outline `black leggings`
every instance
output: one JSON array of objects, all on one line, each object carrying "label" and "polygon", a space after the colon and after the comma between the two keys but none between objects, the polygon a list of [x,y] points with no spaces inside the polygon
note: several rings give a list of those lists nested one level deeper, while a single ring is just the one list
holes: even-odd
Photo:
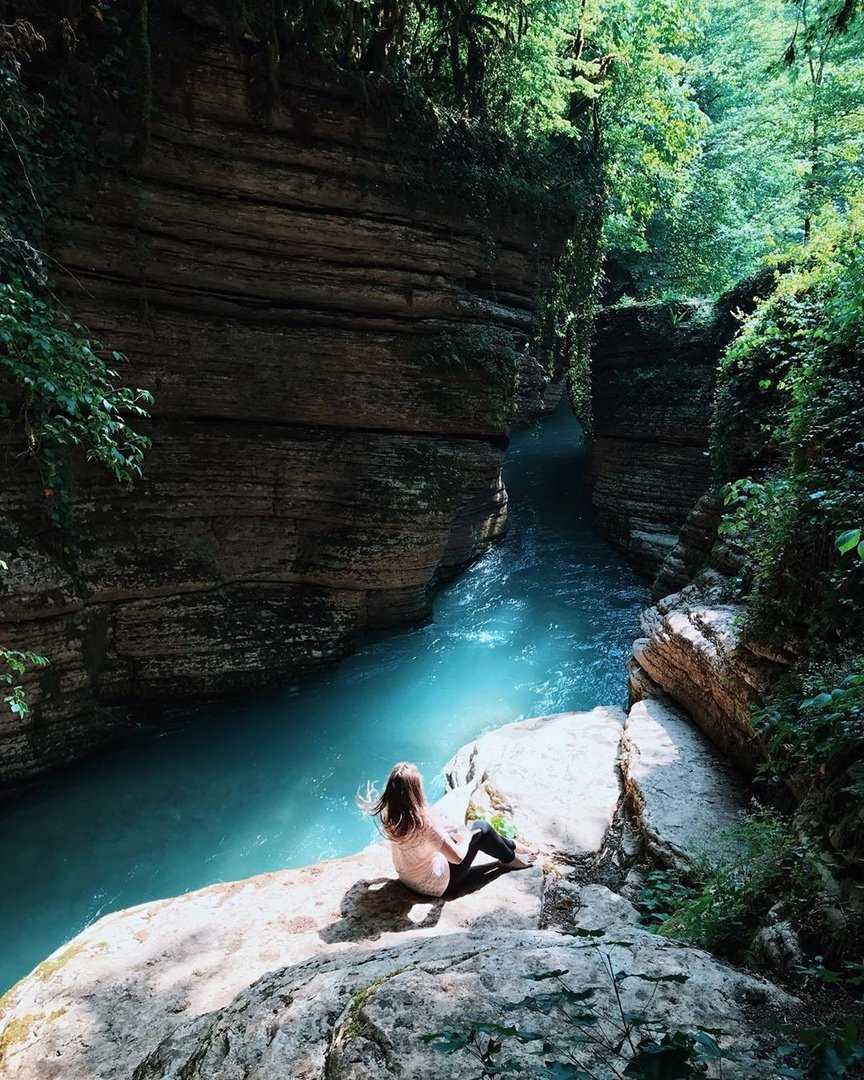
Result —
[{"label": "black leggings", "polygon": [[464,882],[478,853],[483,852],[504,863],[511,862],[515,855],[515,842],[501,835],[485,820],[476,820],[470,823],[471,833],[466,854],[460,863],[449,865],[450,876],[448,889],[452,890]]}]

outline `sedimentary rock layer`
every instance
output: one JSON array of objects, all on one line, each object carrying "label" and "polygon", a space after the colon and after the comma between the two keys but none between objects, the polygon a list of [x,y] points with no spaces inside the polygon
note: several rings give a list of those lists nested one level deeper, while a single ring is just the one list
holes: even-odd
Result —
[{"label": "sedimentary rock layer", "polygon": [[631,676],[631,697],[636,700],[651,696],[656,687],[682,707],[715,744],[745,770],[752,773],[765,755],[751,724],[752,709],[786,666],[782,657],[757,650],[757,645],[745,642],[740,631],[741,607],[724,600],[719,589],[713,591],[704,581],[664,598],[642,615],[642,626],[646,636],[634,643]]},{"label": "sedimentary rock layer", "polygon": [[597,322],[593,360],[593,426],[588,473],[597,527],[641,570],[652,577],[677,540],[678,533],[693,505],[709,486],[710,470],[707,452],[714,374],[718,354],[715,306],[704,302],[619,304],[602,312]]},{"label": "sedimentary rock layer", "polygon": [[[0,598],[3,642],[46,654],[51,666],[31,687],[31,716],[0,718],[0,786],[23,781],[142,718],[150,707],[279,682],[342,656],[359,629],[399,624],[425,615],[432,583],[468,563],[502,532],[507,514],[499,466],[510,422],[536,415],[555,397],[546,370],[526,351],[537,298],[562,235],[541,235],[527,218],[478,223],[458,198],[420,183],[404,166],[411,153],[354,94],[310,77],[286,74],[280,100],[265,123],[249,113],[246,63],[229,48],[210,43],[157,74],[149,150],[133,171],[106,172],[69,198],[53,227],[53,252],[64,266],[63,295],[75,315],[99,338],[129,357],[123,380],[154,391],[151,449],[144,480],[128,495],[79,462],[74,469],[75,527],[72,538],[55,535],[46,521],[37,470],[22,454],[18,431],[1,422],[0,555],[8,564]],[[468,357],[489,352],[488,333],[505,334],[519,362],[514,385],[500,365],[459,361],[459,344],[469,341]]]},{"label": "sedimentary rock layer", "polygon": [[[603,310],[596,323],[592,370],[593,435],[587,477],[598,527],[636,566],[655,579],[655,595],[664,596],[688,583],[702,563],[715,537],[716,513],[710,498],[695,506],[711,488],[711,470],[708,452],[716,368],[722,353],[739,328],[741,316],[753,310],[758,298],[770,292],[774,278],[770,271],[744,280],[713,303],[704,300],[620,303]],[[688,524],[682,546],[675,547],[684,524]]]}]

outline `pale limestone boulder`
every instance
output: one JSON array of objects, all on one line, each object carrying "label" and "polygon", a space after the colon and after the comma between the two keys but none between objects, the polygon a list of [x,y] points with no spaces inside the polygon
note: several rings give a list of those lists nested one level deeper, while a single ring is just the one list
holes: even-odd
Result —
[{"label": "pale limestone boulder", "polygon": [[575,925],[579,930],[594,931],[601,929],[608,931],[629,927],[639,926],[641,921],[639,913],[632,903],[619,894],[599,884],[588,884],[579,888],[578,907],[575,918]]},{"label": "pale limestone boulder", "polygon": [[[121,1080],[129,1075],[131,1065],[182,1021],[222,1007],[264,973],[336,949],[364,949],[429,936],[500,929],[532,929],[542,924],[543,876],[540,867],[506,874],[491,866],[486,886],[450,902],[419,899],[396,881],[386,845],[376,844],[356,856],[224,884],[109,915],[88,928],[13,988],[0,1004],[0,1076],[5,1080]],[[498,740],[488,735],[456,757],[489,763],[497,797],[505,800],[544,851],[599,849],[619,797],[615,758],[624,716],[617,710],[597,710],[511,725]],[[474,770],[439,803],[440,816],[460,824],[481,778]],[[496,745],[513,753],[510,763],[496,762],[491,749]],[[576,822],[577,839],[568,839],[567,822]]]},{"label": "pale limestone boulder", "polygon": [[444,769],[449,783],[454,788],[472,785],[471,801],[478,809],[506,814],[515,825],[522,840],[548,854],[578,856],[600,851],[620,798],[620,783],[616,762],[625,717],[621,709],[600,706],[589,712],[559,714],[515,722],[493,731],[461,749]]},{"label": "pale limestone boulder", "polygon": [[[361,1080],[398,1076],[424,1080],[479,1076],[477,1058],[466,1049],[453,1049],[452,1037],[467,1034],[476,1023],[517,1029],[522,1038],[504,1036],[497,1062],[511,1075],[527,1078],[540,1075],[545,1061],[575,1061],[599,1079],[620,1075],[632,1051],[596,1051],[548,996],[564,985],[577,992],[593,991],[578,1007],[596,1017],[589,1030],[616,1043],[620,1037],[620,1014],[609,971],[630,975],[619,984],[623,1011],[645,1014],[663,1030],[715,1029],[725,1057],[722,1075],[727,1078],[777,1075],[763,1021],[790,1003],[788,996],[764,981],[740,973],[705,954],[634,928],[616,929],[610,939],[568,937],[549,931],[500,931],[413,941],[398,947],[316,958],[264,977],[225,1008],[181,1026],[137,1067],[132,1080]],[[709,1075],[720,1076],[716,1063]]]},{"label": "pale limestone boulder", "polygon": [[646,845],[655,858],[667,865],[683,867],[717,841],[718,834],[734,824],[747,807],[747,789],[743,780],[688,718],[670,704],[655,698],[646,698],[633,705],[628,716],[622,747],[621,768],[629,801],[643,832]]},{"label": "pale limestone boulder", "polygon": [[386,846],[379,843],[361,854],[300,869],[261,875],[121,911],[102,918],[19,982],[0,1002],[0,1078],[10,1080],[126,1080],[134,1063],[183,1020],[226,1006],[233,997],[267,972],[331,951],[360,950],[431,936],[496,928],[529,929],[540,925],[543,879],[539,868],[507,873],[490,869],[489,885],[448,902],[417,897],[396,881]]}]

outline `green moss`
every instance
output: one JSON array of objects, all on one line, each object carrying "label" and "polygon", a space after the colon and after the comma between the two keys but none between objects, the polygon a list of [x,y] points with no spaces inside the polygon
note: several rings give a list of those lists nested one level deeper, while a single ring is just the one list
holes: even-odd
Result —
[{"label": "green moss", "polygon": [[441,375],[442,382],[464,384],[466,392],[476,394],[478,411],[492,426],[506,429],[513,415],[518,369],[527,346],[523,339],[521,346],[515,335],[498,327],[473,325],[460,330],[443,332],[421,345],[418,357],[421,363]]},{"label": "green moss", "polygon": [[363,1034],[367,1026],[362,1012],[383,985],[398,973],[394,972],[390,975],[380,977],[358,990],[354,992],[347,1008],[346,1017],[340,1028],[339,1039],[346,1042],[359,1037]]},{"label": "green moss", "polygon": [[85,950],[85,943],[78,942],[72,944],[54,957],[42,962],[34,971],[34,976],[44,982],[48,982],[59,970]]}]

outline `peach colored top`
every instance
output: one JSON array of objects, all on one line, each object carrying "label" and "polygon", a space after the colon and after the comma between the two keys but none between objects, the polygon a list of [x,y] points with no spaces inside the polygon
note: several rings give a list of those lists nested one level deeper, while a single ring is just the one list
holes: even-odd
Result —
[{"label": "peach colored top", "polygon": [[442,896],[449,883],[449,864],[440,847],[447,834],[435,821],[429,821],[424,827],[403,840],[389,838],[393,863],[399,879],[416,892],[430,896]]}]

